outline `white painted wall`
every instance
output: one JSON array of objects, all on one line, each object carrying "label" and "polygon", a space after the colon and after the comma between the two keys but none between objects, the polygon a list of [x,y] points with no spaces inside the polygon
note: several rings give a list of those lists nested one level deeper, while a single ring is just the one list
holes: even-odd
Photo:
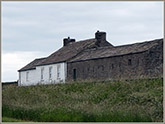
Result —
[{"label": "white painted wall", "polygon": [[[57,63],[59,64],[54,64],[41,66],[37,66],[36,69],[32,70],[25,71],[19,72],[20,76],[19,77],[19,84],[17,85],[22,86],[30,85],[43,84],[49,84],[64,83],[66,79],[67,69],[67,64],[65,63]],[[50,80],[49,75],[49,70],[50,66],[52,69],[52,77]],[[58,79],[57,75],[57,66],[60,66],[59,70],[60,74]],[[41,80],[41,71],[42,67],[44,69],[43,74],[43,80]],[[26,73],[29,72],[28,82],[26,79]]]},{"label": "white painted wall", "polygon": [[[36,77],[36,70],[34,69],[32,70],[31,70],[19,72],[19,81],[18,85],[21,86],[31,85],[35,84],[37,80],[36,81],[35,75]],[[28,80],[26,79],[27,73],[28,72],[29,72],[28,76]]]}]

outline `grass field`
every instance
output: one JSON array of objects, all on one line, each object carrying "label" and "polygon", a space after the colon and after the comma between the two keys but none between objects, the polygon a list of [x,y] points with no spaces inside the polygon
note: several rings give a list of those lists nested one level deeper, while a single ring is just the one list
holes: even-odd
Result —
[{"label": "grass field", "polygon": [[48,85],[43,85],[23,87],[7,87],[3,89],[2,94],[2,113],[3,117],[13,118],[27,121],[42,122],[163,122],[163,79],[142,79],[140,80],[118,81],[92,82],[77,82],[64,84]]},{"label": "grass field", "polygon": [[2,122],[31,122],[29,121],[19,120],[14,118],[4,117],[2,117]]}]

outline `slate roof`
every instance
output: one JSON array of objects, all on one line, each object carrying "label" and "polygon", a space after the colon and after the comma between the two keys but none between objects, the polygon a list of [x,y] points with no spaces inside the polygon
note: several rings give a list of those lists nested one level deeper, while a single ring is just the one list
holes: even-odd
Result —
[{"label": "slate roof", "polygon": [[137,43],[126,45],[118,46],[114,47],[110,47],[106,46],[108,47],[97,48],[89,49],[84,51],[76,57],[70,60],[69,62],[73,62],[89,60],[93,59],[104,58],[116,56],[128,54],[130,54],[142,52],[148,50],[154,46],[159,44],[161,41],[163,44],[163,39],[155,39],[157,40],[143,42],[139,43]]},{"label": "slate roof", "polygon": [[[34,69],[36,68],[36,66],[46,65],[58,63],[62,62],[66,62],[67,61],[73,57],[74,57],[79,53],[85,49],[93,47],[95,47],[96,39],[95,38],[84,40],[83,41],[73,42],[70,43],[65,46],[64,46],[60,49],[52,54],[46,58],[36,59],[18,71],[24,71]],[[106,45],[110,45],[112,46],[108,41]]]},{"label": "slate roof", "polygon": [[[73,57],[74,57],[79,53],[83,51],[85,49],[90,48],[95,46],[96,40],[94,37],[93,39],[89,39],[77,42],[72,42],[63,47],[49,56],[48,56],[46,60],[45,60],[39,65],[45,65],[52,64],[56,63],[65,62],[72,58]],[[107,44],[111,45],[110,43]]]},{"label": "slate roof", "polygon": [[19,70],[18,69],[19,72],[22,71],[30,70],[35,69],[37,65],[41,65],[39,64],[41,63],[47,58],[38,58],[40,59],[36,59],[31,62]]},{"label": "slate roof", "polygon": [[[120,46],[112,47],[113,46],[109,43],[106,43],[110,46],[102,47],[96,47],[96,40],[94,37],[93,39],[89,39],[77,42],[72,42],[63,47],[49,56],[45,58],[36,59],[19,70],[18,69],[19,73],[21,71],[31,70],[36,68],[36,66],[46,65],[58,63],[63,62],[70,62],[83,61],[87,60],[94,59],[102,58],[115,56],[127,54],[140,52],[145,51],[156,45],[160,42],[163,42],[163,39],[159,39],[151,41],[147,41],[145,42],[132,44]],[[91,49],[88,49],[89,48]]]}]

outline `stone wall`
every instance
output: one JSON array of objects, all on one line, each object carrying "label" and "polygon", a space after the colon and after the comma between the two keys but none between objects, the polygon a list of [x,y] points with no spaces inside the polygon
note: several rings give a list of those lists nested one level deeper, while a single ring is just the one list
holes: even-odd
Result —
[{"label": "stone wall", "polygon": [[77,73],[77,79],[83,80],[86,79],[100,79],[102,80],[107,79],[111,79],[130,78],[134,78],[138,76],[143,76],[145,72],[144,67],[145,67],[144,62],[145,64],[145,53],[140,53],[136,54],[132,54],[121,56],[114,57],[108,58],[100,59],[85,61],[70,63],[68,63],[68,72],[67,74],[68,80],[72,80],[73,78],[73,69],[76,69]]},{"label": "stone wall", "polygon": [[146,64],[145,69],[145,73],[150,77],[163,77],[163,42],[158,42],[160,43],[156,46],[155,46],[146,52],[145,57],[145,66]]},{"label": "stone wall", "polygon": [[18,81],[15,81],[11,82],[2,82],[2,89],[9,87],[9,86],[13,87],[18,86]]},{"label": "stone wall", "polygon": [[78,62],[68,63],[67,70],[67,80],[73,80],[74,74],[73,70],[76,69],[76,79],[79,80],[91,80],[89,79],[96,80],[101,80],[120,79],[133,79],[137,78],[156,77],[162,77],[163,69],[163,46],[164,45],[160,44],[159,45],[147,51],[139,53],[125,55],[107,58],[106,58],[91,60],[82,61]]}]

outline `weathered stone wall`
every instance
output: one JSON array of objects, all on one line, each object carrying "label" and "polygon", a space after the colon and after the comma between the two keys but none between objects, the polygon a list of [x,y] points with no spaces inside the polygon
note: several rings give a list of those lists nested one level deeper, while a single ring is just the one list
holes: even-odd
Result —
[{"label": "weathered stone wall", "polygon": [[163,77],[163,40],[162,42],[158,42],[160,43],[156,46],[155,46],[146,52],[145,57],[145,66],[146,64],[145,68],[145,72],[147,76],[148,75],[150,77]]},{"label": "weathered stone wall", "polygon": [[130,78],[134,78],[142,76],[144,76],[145,72],[144,67],[145,67],[144,62],[145,64],[145,52],[143,53],[131,54],[127,55],[114,57],[108,58],[100,59],[85,61],[70,63],[68,63],[68,73],[67,78],[68,80],[72,80],[73,78],[73,69],[76,69],[77,73],[77,79],[83,80],[90,79],[100,79],[102,80],[107,79],[111,79]]},{"label": "weathered stone wall", "polygon": [[146,51],[139,53],[130,54],[106,58],[91,60],[82,61],[76,62],[72,62],[68,63],[67,70],[67,80],[73,80],[73,76],[74,74],[73,70],[76,69],[76,79],[81,80],[88,80],[92,79],[96,80],[101,79],[99,80],[114,79],[126,79],[143,78],[150,77],[148,78],[157,77],[163,77],[163,40],[160,42],[158,42],[158,45],[156,45],[150,49]]},{"label": "weathered stone wall", "polygon": [[126,79],[143,78],[150,77],[148,78],[157,77],[162,77],[163,73],[163,43],[161,42],[156,46],[147,51],[139,53],[131,54],[120,56],[113,57],[100,59],[82,61],[78,62],[68,63],[67,72],[67,80],[73,80],[73,70],[76,69],[76,79],[81,80],[88,80],[92,79],[96,80],[101,79],[99,80],[122,79]]}]

